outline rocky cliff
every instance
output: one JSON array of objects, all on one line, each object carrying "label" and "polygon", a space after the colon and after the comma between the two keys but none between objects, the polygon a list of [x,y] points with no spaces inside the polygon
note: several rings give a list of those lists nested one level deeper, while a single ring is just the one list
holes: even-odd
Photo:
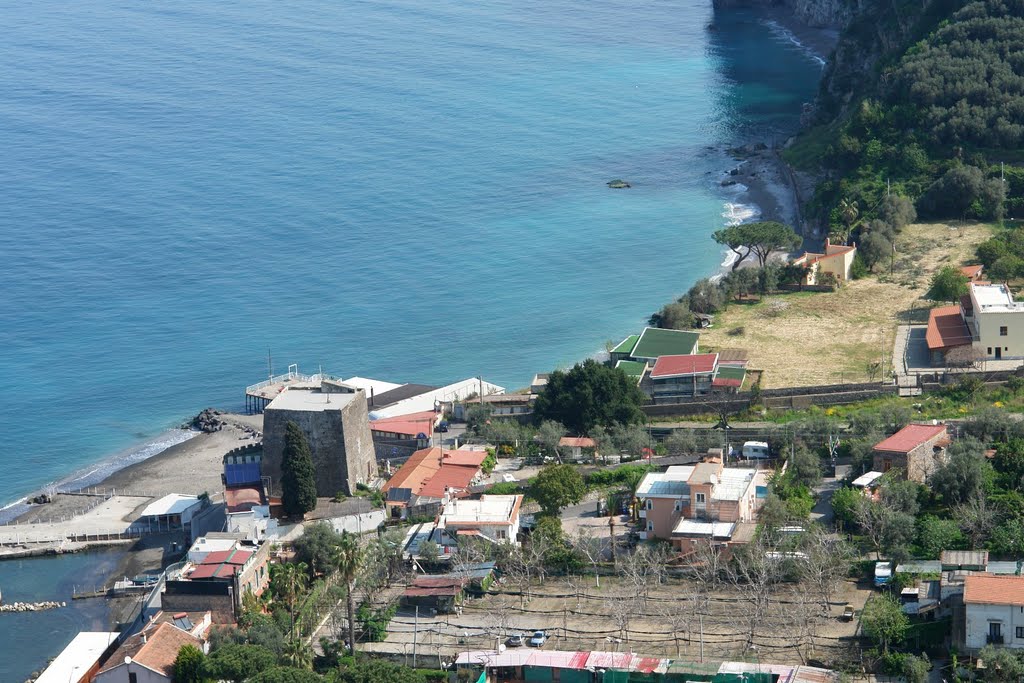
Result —
[{"label": "rocky cliff", "polygon": [[748,7],[757,8],[766,8],[785,11],[790,14],[798,21],[812,28],[818,28],[839,29],[846,25],[858,8],[859,0],[714,0],[714,7],[719,8]]}]

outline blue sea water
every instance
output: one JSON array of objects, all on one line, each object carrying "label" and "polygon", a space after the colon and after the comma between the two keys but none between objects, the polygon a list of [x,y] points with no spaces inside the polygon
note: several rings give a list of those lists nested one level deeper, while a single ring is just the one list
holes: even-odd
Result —
[{"label": "blue sea water", "polygon": [[[0,275],[0,374],[6,381],[7,418],[0,425],[5,451],[0,503],[150,438],[205,406],[239,407],[244,386],[265,376],[269,349],[277,364],[400,381],[445,382],[476,374],[511,387],[526,385],[533,373],[579,360],[640,325],[649,313],[717,266],[722,255],[707,235],[723,223],[722,147],[755,133],[792,131],[801,103],[812,97],[821,66],[784,36],[742,11],[715,17],[707,0],[635,2],[557,0],[274,2],[68,0],[64,3],[0,4],[0,136],[0,226],[5,256]],[[628,178],[634,189],[612,192],[605,181]]]},{"label": "blue sea water", "polygon": [[[651,312],[719,265],[723,255],[709,237],[737,199],[719,187],[727,146],[757,136],[780,136],[795,129],[801,103],[813,98],[821,66],[788,38],[747,12],[714,15],[708,0],[599,0],[363,1],[337,2],[71,0],[61,3],[0,3],[0,236],[5,259],[0,274],[0,377],[5,378],[0,505],[116,454],[119,462],[155,451],[170,438],[164,431],[207,405],[240,408],[243,387],[266,376],[268,349],[276,366],[435,384],[478,375],[510,387],[525,386],[533,374],[580,360],[641,325]],[[634,188],[614,192],[604,184],[625,177]]]}]

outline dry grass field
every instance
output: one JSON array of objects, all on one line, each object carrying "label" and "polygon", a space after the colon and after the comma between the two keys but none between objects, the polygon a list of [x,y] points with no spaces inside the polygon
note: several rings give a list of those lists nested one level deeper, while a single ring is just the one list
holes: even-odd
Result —
[{"label": "dry grass field", "polygon": [[989,237],[991,226],[967,223],[961,226],[938,224],[914,224],[901,233],[892,275],[888,274],[888,265],[876,268],[876,275],[849,283],[834,293],[799,292],[767,297],[758,302],[731,305],[726,313],[717,317],[714,327],[701,333],[701,349],[742,348],[748,350],[751,368],[763,370],[762,388],[868,381],[868,363],[884,362],[884,372],[888,374],[896,328],[899,323],[925,322],[932,303],[922,298],[934,273],[944,265],[961,265],[971,259],[976,245]]}]

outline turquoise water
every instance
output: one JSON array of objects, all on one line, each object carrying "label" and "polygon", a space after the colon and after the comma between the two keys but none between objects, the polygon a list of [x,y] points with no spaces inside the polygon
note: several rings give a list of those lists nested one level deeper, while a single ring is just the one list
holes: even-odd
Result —
[{"label": "turquoise water", "polygon": [[[793,129],[801,102],[811,98],[821,67],[786,38],[742,12],[714,18],[709,2],[453,2],[180,2],[169,4],[73,0],[63,4],[0,5],[5,40],[0,42],[1,228],[6,259],[0,277],[0,372],[6,381],[9,418],[0,425],[5,452],[0,504],[119,452],[119,461],[139,456],[133,449],[207,405],[241,407],[243,387],[266,376],[268,349],[276,365],[438,384],[477,374],[508,387],[525,386],[534,373],[578,361],[641,324],[652,311],[718,265],[723,255],[707,235],[723,222],[723,147],[754,133]],[[611,191],[604,182],[621,176],[635,185],[629,191]]]},{"label": "turquoise water", "polygon": [[[107,458],[106,468],[155,452],[170,438],[164,431],[207,405],[240,408],[243,387],[264,377],[268,349],[278,371],[288,365],[402,381],[440,383],[477,375],[510,387],[524,386],[535,372],[578,361],[639,326],[654,309],[718,266],[723,255],[708,236],[737,201],[717,184],[730,163],[722,149],[751,137],[794,130],[801,103],[813,97],[821,66],[785,37],[744,12],[714,17],[709,2],[612,0],[331,2],[70,0],[62,3],[0,3],[0,135],[0,231],[5,259],[0,274],[0,373],[6,387],[0,505]],[[0,680],[16,680],[39,664],[25,651],[0,648]],[[8,564],[0,564],[0,589],[19,583]],[[611,178],[626,178],[634,189],[614,192],[604,186]]]}]

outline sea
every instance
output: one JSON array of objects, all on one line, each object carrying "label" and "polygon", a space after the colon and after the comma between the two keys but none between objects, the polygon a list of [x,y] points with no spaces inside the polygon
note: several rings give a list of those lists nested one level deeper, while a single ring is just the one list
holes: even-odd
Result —
[{"label": "sea", "polygon": [[[780,141],[797,129],[800,108],[815,95],[823,64],[779,25],[742,10],[714,11],[709,0],[540,0],[347,0],[340,2],[70,0],[60,3],[0,3],[0,245],[0,367],[7,418],[0,421],[0,506],[52,484],[87,484],[188,436],[172,429],[206,406],[241,410],[244,387],[295,364],[303,371],[439,384],[477,375],[511,389],[527,385],[534,373],[571,365],[641,327],[652,312],[719,268],[725,255],[709,234],[723,224],[753,218],[759,210],[720,182],[734,163],[725,150],[750,140]],[[20,573],[0,562],[0,590],[40,601],[56,595],[52,579],[82,559],[50,558],[52,571]],[[42,662],[25,651],[0,646],[0,680],[21,680]],[[33,639],[56,652],[77,631],[76,620],[40,619]],[[610,190],[605,183],[621,177],[631,189]]]}]

